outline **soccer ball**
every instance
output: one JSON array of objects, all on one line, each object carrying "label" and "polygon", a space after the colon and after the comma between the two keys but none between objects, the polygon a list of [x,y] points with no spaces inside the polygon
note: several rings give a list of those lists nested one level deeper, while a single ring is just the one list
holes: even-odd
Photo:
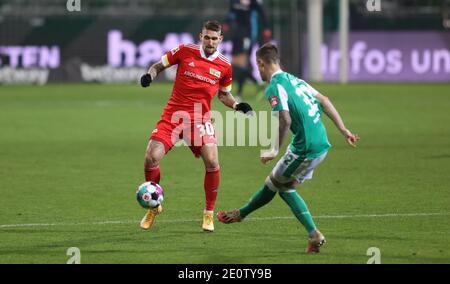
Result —
[{"label": "soccer ball", "polygon": [[152,182],[146,182],[141,185],[137,188],[136,195],[138,203],[144,208],[148,209],[149,208],[154,208],[160,205],[163,201],[164,197],[164,193],[162,188],[159,184]]}]

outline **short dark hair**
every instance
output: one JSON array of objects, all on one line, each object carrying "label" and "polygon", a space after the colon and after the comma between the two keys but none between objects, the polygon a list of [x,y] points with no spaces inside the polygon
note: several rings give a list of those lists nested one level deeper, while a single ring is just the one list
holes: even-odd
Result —
[{"label": "short dark hair", "polygon": [[266,43],[257,50],[256,54],[257,58],[261,58],[264,62],[269,63],[274,63],[278,64],[280,63],[280,59],[279,52],[277,46],[271,43]]},{"label": "short dark hair", "polygon": [[203,27],[203,29],[219,32],[222,34],[222,28],[221,24],[217,21],[207,20],[209,21],[204,22]]}]

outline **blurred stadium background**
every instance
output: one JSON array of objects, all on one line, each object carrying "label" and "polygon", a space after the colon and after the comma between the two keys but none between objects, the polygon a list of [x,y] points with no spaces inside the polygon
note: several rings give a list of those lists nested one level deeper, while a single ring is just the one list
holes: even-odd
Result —
[{"label": "blurred stadium background", "polygon": [[[0,83],[20,83],[28,80],[35,83],[99,81],[104,82],[128,82],[138,77],[142,69],[160,58],[161,54],[181,42],[196,42],[199,28],[205,19],[225,20],[229,5],[229,1],[111,0],[81,0],[81,12],[67,12],[65,0],[1,0],[0,5],[0,52],[1,64]],[[337,1],[333,0],[300,1],[288,0],[265,0],[265,4],[275,41],[279,43],[285,69],[306,79],[333,81],[339,80],[340,18],[339,4],[347,1],[349,13],[349,24],[348,49],[350,57],[348,74],[351,81],[448,81],[450,77],[450,12],[450,1],[416,0],[380,0],[382,11],[368,11],[366,0]],[[34,68],[50,71],[46,81],[37,75],[27,76],[22,72]],[[231,43],[227,37],[221,51],[230,57]],[[320,66],[320,70],[310,72],[310,58],[314,66]],[[308,30],[308,20],[312,20],[310,30]],[[165,75],[170,79],[174,72]]]},{"label": "blurred stadium background", "polygon": [[[83,263],[366,263],[372,255],[365,254],[370,247],[380,248],[382,263],[450,263],[450,163],[450,0],[380,0],[382,11],[369,11],[366,0],[264,0],[273,36],[281,49],[283,69],[313,82],[313,86],[331,98],[344,117],[349,128],[362,136],[358,150],[351,151],[328,119],[324,119],[333,148],[311,182],[304,184],[300,190],[328,242],[320,254],[312,257],[303,254],[306,241],[304,231],[279,197],[235,227],[217,224],[215,233],[206,235],[200,231],[203,190],[203,165],[185,149],[175,149],[162,161],[162,186],[166,189],[165,208],[151,232],[140,231],[137,224],[144,212],[135,201],[134,189],[143,179],[143,155],[149,134],[157,121],[171,91],[174,70],[165,71],[150,88],[142,89],[137,82],[142,73],[166,51],[183,42],[195,42],[202,22],[207,19],[225,20],[229,4],[226,0],[81,0],[81,12],[67,12],[65,0],[0,0],[0,263],[66,263],[70,257],[66,253],[69,247],[79,247]],[[271,168],[258,164],[259,147],[219,147],[222,175],[217,209],[231,209],[246,201],[264,180]],[[257,110],[268,110],[268,104],[255,96],[255,87],[249,84],[244,97]],[[231,44],[228,34],[221,50],[230,57]],[[225,108],[214,99],[213,108],[225,113]],[[339,61],[341,49],[348,61]]]}]

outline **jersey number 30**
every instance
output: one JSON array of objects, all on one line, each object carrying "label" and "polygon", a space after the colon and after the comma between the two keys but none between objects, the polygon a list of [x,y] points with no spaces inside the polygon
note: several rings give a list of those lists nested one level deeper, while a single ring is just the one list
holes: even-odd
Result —
[{"label": "jersey number 30", "polygon": [[201,124],[197,124],[196,127],[198,128],[200,137],[202,137],[206,134],[210,136],[213,136],[215,131],[213,125],[212,126],[211,122],[207,122],[203,125]]}]

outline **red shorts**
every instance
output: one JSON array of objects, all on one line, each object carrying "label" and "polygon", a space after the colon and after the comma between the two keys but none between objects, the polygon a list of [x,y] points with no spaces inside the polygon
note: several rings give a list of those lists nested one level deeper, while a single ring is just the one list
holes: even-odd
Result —
[{"label": "red shorts", "polygon": [[166,153],[180,140],[184,140],[196,157],[200,157],[202,146],[206,144],[217,144],[214,125],[209,121],[202,123],[194,123],[184,124],[182,123],[178,124],[172,123],[166,120],[160,120],[157,124],[155,129],[152,132],[150,139],[161,142],[164,145]]}]

